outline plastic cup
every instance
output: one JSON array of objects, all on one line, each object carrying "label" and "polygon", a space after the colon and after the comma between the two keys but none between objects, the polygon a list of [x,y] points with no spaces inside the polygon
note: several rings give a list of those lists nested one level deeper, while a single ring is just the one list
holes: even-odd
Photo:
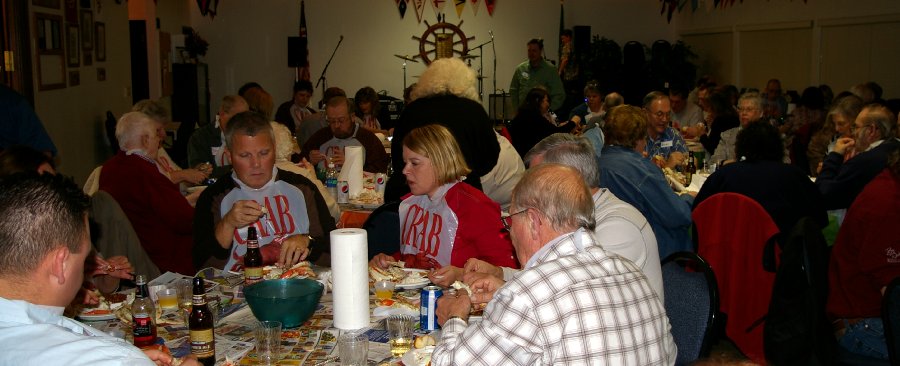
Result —
[{"label": "plastic cup", "polygon": [[342,366],[367,366],[368,338],[363,334],[351,333],[340,336],[338,340],[338,346],[340,362]]},{"label": "plastic cup", "polygon": [[281,345],[282,323],[277,321],[259,321],[256,331],[256,349],[257,359],[260,365],[273,365],[277,363],[281,355],[280,349]]},{"label": "plastic cup", "polygon": [[374,286],[376,298],[381,300],[390,299],[394,293],[395,285],[393,282],[384,280],[379,281],[375,282]]},{"label": "plastic cup", "polygon": [[178,298],[178,293],[177,289],[173,288],[168,288],[157,292],[157,294],[159,305],[162,309],[176,309],[179,307]]},{"label": "plastic cup", "polygon": [[386,320],[386,327],[388,332],[390,349],[393,357],[400,357],[411,349],[413,341],[412,333],[415,324],[416,318],[408,315],[391,315]]}]

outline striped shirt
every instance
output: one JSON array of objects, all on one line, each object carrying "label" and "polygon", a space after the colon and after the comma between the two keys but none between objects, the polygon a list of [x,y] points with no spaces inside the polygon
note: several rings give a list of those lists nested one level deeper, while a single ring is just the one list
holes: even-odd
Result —
[{"label": "striped shirt", "polygon": [[594,240],[591,233],[582,230],[558,237],[544,246],[514,278],[497,291],[485,310],[482,322],[467,327],[463,320],[453,319],[444,324],[441,343],[434,351],[432,361],[433,365],[649,365],[672,365],[676,357],[676,349],[663,305],[640,270],[631,262],[588,242]]}]

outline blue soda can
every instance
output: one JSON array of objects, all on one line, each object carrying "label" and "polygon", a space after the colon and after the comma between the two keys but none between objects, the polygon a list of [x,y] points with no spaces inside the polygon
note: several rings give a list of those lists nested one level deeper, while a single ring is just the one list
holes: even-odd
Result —
[{"label": "blue soda can", "polygon": [[426,286],[421,290],[420,315],[420,331],[433,331],[440,328],[435,312],[437,299],[443,295],[442,287],[437,286]]}]

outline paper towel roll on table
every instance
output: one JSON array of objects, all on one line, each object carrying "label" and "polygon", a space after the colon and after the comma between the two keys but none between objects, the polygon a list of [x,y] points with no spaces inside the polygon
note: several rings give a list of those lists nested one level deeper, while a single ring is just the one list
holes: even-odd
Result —
[{"label": "paper towel roll on table", "polygon": [[364,157],[365,153],[363,147],[359,146],[348,146],[344,148],[344,162],[339,176],[339,180],[346,181],[348,182],[349,192],[349,197],[353,199],[357,198],[363,189],[363,173]]},{"label": "paper towel roll on table", "polygon": [[363,328],[369,326],[369,284],[368,271],[367,232],[362,229],[337,229],[330,232],[332,281],[333,285],[334,326],[340,329],[349,330]]}]

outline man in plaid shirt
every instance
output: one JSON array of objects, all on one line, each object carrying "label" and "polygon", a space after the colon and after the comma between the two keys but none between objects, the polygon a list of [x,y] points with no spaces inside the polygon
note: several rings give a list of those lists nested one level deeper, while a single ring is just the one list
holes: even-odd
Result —
[{"label": "man in plaid shirt", "polygon": [[512,193],[511,215],[502,219],[509,230],[523,270],[501,287],[499,280],[487,277],[474,281],[471,286],[476,293],[494,293],[481,322],[467,326],[472,300],[467,296],[444,295],[438,302],[437,315],[443,328],[441,342],[433,352],[432,365],[579,365],[672,365],[676,357],[676,349],[663,305],[640,270],[631,262],[594,245],[592,232],[594,225],[592,197],[579,173],[571,167],[547,163],[528,170]]}]

